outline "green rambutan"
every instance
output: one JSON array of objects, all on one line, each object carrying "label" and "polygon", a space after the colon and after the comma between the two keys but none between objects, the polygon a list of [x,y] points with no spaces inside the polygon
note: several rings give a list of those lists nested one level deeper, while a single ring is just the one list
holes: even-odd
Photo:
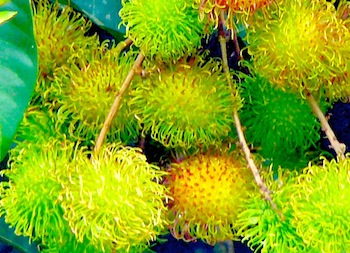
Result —
[{"label": "green rambutan", "polygon": [[184,55],[195,51],[200,45],[205,31],[205,24],[200,22],[198,10],[194,9],[190,0],[170,0],[166,1],[160,0],[155,0],[151,1],[147,0],[122,0],[123,6],[119,13],[123,23],[126,27],[128,37],[131,38],[136,46],[141,48],[145,55],[152,58],[155,57],[162,61],[166,61],[178,58]]},{"label": "green rambutan", "polygon": [[299,175],[289,200],[293,210],[294,216],[292,223],[296,230],[298,235],[302,237],[306,244],[311,246],[319,252],[345,252],[349,250],[350,246],[350,218],[349,214],[350,198],[350,160],[348,156],[347,158],[338,162],[334,160],[328,161],[323,158],[323,165],[319,166],[313,165],[309,165],[305,170],[303,174]]},{"label": "green rambutan", "polygon": [[[287,168],[304,168],[312,157],[313,153],[310,149],[317,150],[317,143],[320,138],[321,127],[317,119],[307,102],[295,94],[288,90],[284,91],[272,86],[268,80],[258,75],[249,76],[245,75],[241,75],[242,81],[240,85],[242,89],[241,95],[244,100],[244,103],[240,113],[242,123],[245,127],[246,137],[264,158],[269,160],[276,167],[281,166]],[[314,154],[315,157],[320,154]]]},{"label": "green rambutan", "polygon": [[261,174],[268,188],[272,193],[272,198],[284,217],[281,217],[261,195],[249,195],[242,204],[245,207],[241,211],[236,222],[237,234],[242,237],[242,241],[247,241],[249,247],[255,250],[255,252],[268,253],[299,253],[303,252],[308,253],[315,252],[308,248],[296,230],[292,223],[294,216],[290,197],[294,180],[298,174],[296,172],[286,171],[279,168],[276,176],[272,169]]},{"label": "green rambutan", "polygon": [[273,83],[284,89],[290,88],[301,93],[306,89],[314,95],[323,94],[332,99],[343,98],[349,96],[350,91],[349,76],[350,67],[348,63],[350,59],[350,32],[344,20],[338,18],[333,4],[323,0],[300,1],[296,0],[284,0],[270,3],[265,10],[256,12],[249,21],[249,27],[247,31],[248,53],[253,56],[254,67],[259,74],[267,78]]},{"label": "green rambutan", "polygon": [[247,167],[244,158],[235,151],[233,153],[217,154],[205,153],[207,154],[198,154],[185,159],[179,163],[175,163],[171,164],[170,174],[168,177],[167,183],[170,190],[170,195],[172,199],[169,204],[170,230],[175,238],[187,240],[201,239],[210,244],[214,244],[219,241],[237,239],[235,232],[237,217],[243,207],[242,204],[246,198],[254,193],[260,195],[255,189],[254,184],[254,178],[251,172]]},{"label": "green rambutan", "polygon": [[71,163],[61,182],[63,189],[60,199],[64,210],[64,216],[67,220],[78,241],[82,243],[85,238],[95,247],[103,250],[108,246],[116,250],[123,250],[127,252],[139,245],[145,245],[163,231],[166,224],[165,205],[167,194],[165,187],[159,183],[166,173],[161,171],[158,167],[147,163],[146,158],[139,149],[112,145],[101,150],[97,157],[87,150],[76,150],[74,159]]},{"label": "green rambutan", "polygon": [[129,104],[143,126],[143,133],[150,133],[152,138],[167,147],[198,150],[200,148],[205,149],[211,146],[220,146],[223,141],[227,139],[233,125],[232,112],[234,106],[239,107],[241,100],[232,101],[231,92],[227,85],[225,77],[221,72],[219,63],[212,61],[204,63],[199,58],[192,63],[173,65],[166,69],[162,69],[159,74],[156,73],[149,76],[141,82],[135,84],[135,88],[132,92],[132,98]]},{"label": "green rambutan", "polygon": [[[122,84],[134,60],[131,54],[125,55],[119,55],[119,51],[114,47],[106,52],[106,44],[104,44],[89,55],[88,63],[84,66],[72,65],[66,70],[66,74],[56,81],[61,85],[58,89],[54,88],[52,92],[59,94],[54,104],[58,110],[58,114],[63,114],[69,116],[68,129],[69,133],[84,142],[84,144],[89,145],[96,139],[102,127],[107,114],[113,102],[115,96],[119,91]],[[111,125],[111,130],[108,134],[109,141],[126,142],[136,138],[139,134],[139,127],[135,118],[128,105],[130,98],[127,92],[123,98],[118,114],[114,119]]]},{"label": "green rambutan", "polygon": [[8,183],[4,181],[0,183],[0,192],[1,196],[0,205],[0,214],[5,217],[6,222],[11,226],[15,227],[15,234],[27,236],[32,240],[45,244],[52,240],[59,241],[64,240],[67,232],[67,222],[63,217],[64,212],[59,202],[59,195],[63,188],[56,178],[64,168],[68,166],[68,162],[71,158],[73,148],[73,144],[57,141],[44,144],[28,143],[25,148],[18,146],[10,152],[17,155],[10,157],[10,169],[1,172],[9,179]]},{"label": "green rambutan", "polygon": [[80,13],[76,12],[69,6],[61,7],[58,2],[52,3],[48,0],[35,0],[32,2],[35,38],[38,46],[39,62],[39,70],[38,79],[33,100],[50,100],[46,91],[57,75],[60,75],[60,68],[69,66],[73,63],[80,62],[82,57],[86,53],[87,49],[97,47],[99,43],[97,36],[92,36],[88,37],[84,35],[91,28],[91,22],[87,21]]}]

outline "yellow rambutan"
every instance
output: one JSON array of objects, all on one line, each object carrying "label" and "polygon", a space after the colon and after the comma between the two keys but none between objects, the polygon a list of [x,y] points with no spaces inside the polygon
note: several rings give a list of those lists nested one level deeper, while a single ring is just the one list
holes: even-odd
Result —
[{"label": "yellow rambutan", "polygon": [[58,241],[63,241],[66,236],[66,234],[70,232],[67,221],[62,217],[64,212],[59,202],[59,195],[62,189],[61,185],[56,178],[67,165],[71,157],[74,144],[58,141],[49,140],[52,142],[45,144],[41,142],[39,144],[27,142],[25,147],[21,145],[11,150],[10,165],[10,169],[1,172],[10,180],[7,182],[1,182],[0,187],[1,198],[0,205],[0,210],[1,216],[4,216],[7,223],[11,226],[15,227],[15,234],[28,236],[31,240],[46,244],[53,240]]},{"label": "yellow rambutan", "polygon": [[[132,64],[134,59],[131,54],[125,55],[119,55],[120,52],[115,47],[109,50],[106,49],[106,44],[104,44],[89,54],[86,65],[73,64],[65,70],[65,75],[55,81],[60,83],[50,91],[57,94],[56,100],[53,104],[57,109],[59,114],[63,114],[69,116],[68,125],[68,130],[71,135],[82,141],[87,145],[91,145],[98,135],[102,127],[107,114],[113,102],[115,96],[118,92]],[[126,142],[138,136],[139,127],[135,118],[128,105],[130,98],[127,92],[124,96],[118,113],[111,125],[111,130],[108,134],[109,141],[121,141]]]},{"label": "yellow rambutan", "polygon": [[200,154],[187,158],[181,162],[171,164],[170,174],[167,181],[168,186],[170,190],[170,195],[172,199],[169,204],[170,230],[176,238],[186,240],[201,239],[210,244],[214,244],[219,241],[237,238],[234,231],[236,219],[242,208],[242,204],[249,194],[260,193],[254,189],[254,179],[252,174],[245,164],[244,158],[240,154],[235,153],[215,154],[208,153],[204,154]]},{"label": "yellow rambutan", "polygon": [[60,179],[63,190],[59,198],[64,210],[64,216],[67,220],[78,241],[83,242],[86,238],[92,246],[102,250],[107,247],[128,252],[132,249],[136,249],[146,245],[158,235],[163,232],[166,224],[165,205],[167,198],[166,188],[159,183],[166,174],[156,166],[147,163],[146,158],[139,149],[128,147],[122,147],[118,145],[105,146],[97,156],[89,151],[80,149],[75,151],[74,158],[69,166],[69,170]]},{"label": "yellow rambutan", "polygon": [[259,74],[267,78],[273,83],[282,88],[290,87],[301,94],[306,89],[313,94],[325,93],[328,98],[342,98],[348,96],[350,88],[349,82],[350,36],[350,31],[346,26],[344,20],[337,18],[336,11],[332,3],[322,0],[301,1],[297,0],[284,0],[270,3],[264,11],[259,11],[249,19],[249,28],[247,32],[248,52],[252,55],[254,67]]},{"label": "yellow rambutan", "polygon": [[37,43],[39,56],[39,79],[36,91],[39,97],[41,92],[45,92],[45,87],[46,82],[42,83],[43,79],[50,80],[56,75],[59,68],[69,65],[73,62],[80,61],[81,56],[85,54],[87,48],[96,47],[99,43],[97,36],[84,36],[91,26],[91,22],[87,21],[80,13],[76,12],[69,6],[62,7],[58,2],[52,3],[48,0],[35,0],[32,2],[35,38]]},{"label": "yellow rambutan", "polygon": [[227,85],[225,77],[221,72],[220,66],[218,62],[212,61],[205,63],[199,58],[190,63],[173,65],[149,76],[141,82],[135,84],[135,89],[131,92],[132,98],[129,104],[142,125],[144,133],[149,133],[153,139],[160,142],[166,147],[190,149],[198,150],[200,148],[205,149],[211,146],[220,146],[223,141],[228,138],[233,125],[232,112],[234,106],[239,107],[241,100],[232,101],[231,92]]}]

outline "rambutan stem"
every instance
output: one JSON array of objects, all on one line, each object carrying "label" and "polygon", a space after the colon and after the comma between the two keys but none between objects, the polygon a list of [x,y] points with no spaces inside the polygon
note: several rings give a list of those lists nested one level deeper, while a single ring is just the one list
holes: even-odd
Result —
[{"label": "rambutan stem", "polygon": [[118,51],[116,52],[120,52],[122,51],[133,43],[133,41],[129,38],[125,39],[125,40],[118,43],[115,49]]},{"label": "rambutan stem", "polygon": [[114,118],[118,112],[122,98],[123,95],[129,86],[133,78],[136,73],[140,72],[142,63],[145,57],[143,53],[141,52],[140,52],[135,61],[129,72],[116,96],[108,114],[105,120],[104,124],[98,137],[95,146],[94,151],[97,155],[98,154],[106,136],[110,128],[112,122]]},{"label": "rambutan stem", "polygon": [[[235,124],[236,129],[241,146],[245,156],[245,158],[253,174],[255,181],[259,187],[260,191],[264,197],[270,204],[273,209],[277,212],[283,220],[283,215],[278,209],[276,205],[273,201],[268,188],[261,178],[259,171],[252,157],[252,155],[247,143],[245,137],[237,109],[233,107],[233,117]],[[224,72],[229,86],[232,92],[232,100],[235,101],[237,94],[237,89],[233,87],[233,84],[229,69],[228,63],[226,43],[226,37],[223,26],[220,21],[218,26],[219,32],[219,40],[221,49],[222,57],[222,63]],[[220,18],[223,19],[223,12]]]},{"label": "rambutan stem", "polygon": [[337,159],[345,159],[345,155],[344,154],[346,150],[346,148],[345,144],[339,142],[336,136],[328,122],[326,118],[321,110],[312,94],[307,90],[306,89],[304,93],[306,97],[306,98],[310,105],[313,111],[318,118],[321,124],[322,128],[330,142],[331,146],[335,151],[337,155]]}]

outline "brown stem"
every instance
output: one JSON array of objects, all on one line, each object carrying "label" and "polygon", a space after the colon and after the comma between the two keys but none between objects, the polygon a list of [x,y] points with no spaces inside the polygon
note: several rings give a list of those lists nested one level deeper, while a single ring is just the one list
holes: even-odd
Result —
[{"label": "brown stem", "polygon": [[134,42],[129,38],[128,38],[123,41],[119,42],[115,48],[115,49],[117,52],[121,52],[123,50],[127,47],[131,45]]},{"label": "brown stem", "polygon": [[[245,138],[237,109],[233,107],[233,117],[240,144],[241,144],[247,163],[253,174],[255,181],[259,187],[260,191],[264,197],[270,204],[273,209],[278,213],[281,218],[283,218],[283,216],[273,201],[268,188],[261,178],[259,171],[252,157],[252,155]],[[236,100],[237,93],[236,89],[233,89],[233,84],[229,70],[226,45],[225,33],[223,29],[222,23],[219,22],[219,40],[221,49],[222,57],[222,63],[224,72],[229,86],[232,92],[232,101]]]},{"label": "brown stem", "polygon": [[345,155],[346,148],[345,144],[339,142],[332,129],[323,113],[319,107],[316,101],[311,93],[307,90],[306,89],[304,93],[305,95],[307,100],[312,108],[313,111],[318,118],[321,124],[322,128],[322,129],[325,133],[331,144],[331,149],[332,147],[335,151],[337,155],[337,159],[345,159]]},{"label": "brown stem", "polygon": [[119,109],[120,103],[123,95],[129,86],[135,74],[140,71],[141,65],[145,57],[143,53],[141,51],[137,57],[127,76],[124,81],[119,91],[116,96],[108,114],[105,120],[104,124],[98,137],[95,146],[94,151],[97,155],[98,154],[106,136],[110,128],[112,122]]}]

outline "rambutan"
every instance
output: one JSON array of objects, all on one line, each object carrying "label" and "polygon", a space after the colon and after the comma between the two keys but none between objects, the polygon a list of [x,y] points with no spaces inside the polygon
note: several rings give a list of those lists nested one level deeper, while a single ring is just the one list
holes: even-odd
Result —
[{"label": "rambutan", "polygon": [[228,139],[231,129],[233,125],[232,112],[234,106],[240,107],[240,98],[236,101],[232,101],[231,93],[226,82],[225,76],[222,73],[218,62],[212,61],[205,63],[198,59],[190,64],[183,64],[173,65],[166,69],[162,69],[160,73],[155,73],[149,76],[141,82],[135,84],[135,90],[131,92],[132,98],[129,104],[142,125],[144,133],[150,133],[151,137],[160,142],[167,147],[199,150],[197,149],[206,149],[211,146],[220,146],[223,141]]},{"label": "rambutan", "polygon": [[192,156],[178,163],[171,164],[170,174],[167,181],[168,186],[170,190],[170,195],[172,199],[169,204],[170,230],[175,237],[179,239],[188,240],[201,239],[210,244],[229,239],[230,240],[237,238],[234,231],[236,224],[237,217],[243,207],[244,199],[251,195],[255,194],[260,195],[254,188],[254,179],[252,174],[245,164],[244,158],[235,151],[234,153],[216,154],[209,153]]},{"label": "rambutan", "polygon": [[258,73],[283,89],[291,88],[296,92],[303,93],[306,89],[314,95],[324,94],[330,99],[343,98],[349,96],[350,84],[349,86],[350,32],[343,19],[338,19],[334,5],[324,0],[301,1],[297,0],[282,0],[284,1],[273,2],[263,11],[259,11],[249,19],[249,28],[247,32],[248,52],[253,58],[253,65]]},{"label": "rambutan", "polygon": [[199,19],[199,14],[197,10],[192,7],[192,1],[186,0],[170,0],[166,1],[160,0],[128,0],[130,1],[122,0],[123,7],[120,11],[122,22],[126,27],[127,36],[133,40],[134,44],[142,50],[146,56],[153,58],[157,58],[164,62],[172,59],[176,59],[184,55],[195,51],[200,45],[205,31],[205,25]]}]

